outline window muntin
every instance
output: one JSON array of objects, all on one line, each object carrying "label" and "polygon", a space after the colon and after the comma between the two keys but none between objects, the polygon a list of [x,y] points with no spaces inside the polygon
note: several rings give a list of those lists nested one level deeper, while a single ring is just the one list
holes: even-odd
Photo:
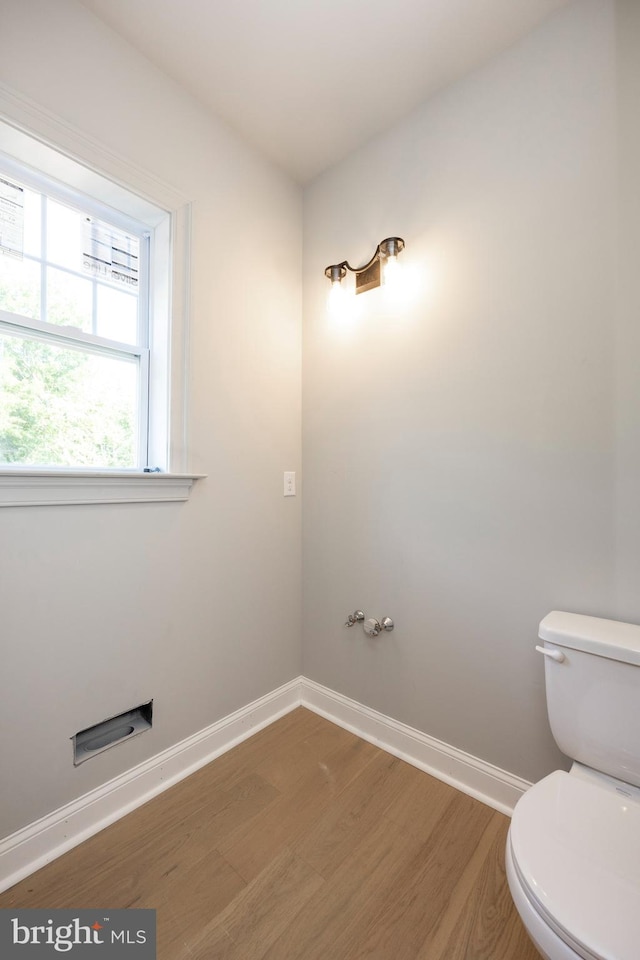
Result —
[{"label": "window muntin", "polygon": [[21,257],[0,252],[0,466],[140,470],[148,464],[149,327],[148,292],[150,229],[65,187],[60,189],[37,174],[30,183],[28,173],[16,179],[15,170],[4,171],[0,162],[0,176],[24,188],[24,242]]}]

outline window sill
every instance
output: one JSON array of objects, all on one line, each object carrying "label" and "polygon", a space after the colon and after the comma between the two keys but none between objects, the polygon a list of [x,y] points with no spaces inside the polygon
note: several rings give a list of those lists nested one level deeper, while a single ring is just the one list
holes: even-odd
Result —
[{"label": "window sill", "polygon": [[39,506],[84,504],[150,502],[178,502],[188,500],[193,482],[205,476],[200,474],[145,473],[120,471],[104,472],[92,472],[52,470],[1,469],[0,474],[0,506]]}]

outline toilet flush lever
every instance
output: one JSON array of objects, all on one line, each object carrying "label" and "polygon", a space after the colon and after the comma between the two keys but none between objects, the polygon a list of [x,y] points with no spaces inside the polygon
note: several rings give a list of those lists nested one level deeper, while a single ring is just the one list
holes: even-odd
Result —
[{"label": "toilet flush lever", "polygon": [[537,645],[535,648],[536,650],[545,656],[559,663],[565,661],[565,655],[561,651],[548,649]]}]

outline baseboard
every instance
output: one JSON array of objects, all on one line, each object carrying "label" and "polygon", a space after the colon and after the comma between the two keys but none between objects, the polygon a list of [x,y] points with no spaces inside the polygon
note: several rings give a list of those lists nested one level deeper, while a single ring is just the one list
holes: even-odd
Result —
[{"label": "baseboard", "polygon": [[8,888],[203,766],[293,709],[300,704],[300,677],[284,685],[108,782],[0,841],[0,892]]},{"label": "baseboard", "polygon": [[518,799],[531,786],[529,782],[434,738],[302,676],[300,680],[302,705],[387,751],[499,811],[510,816]]},{"label": "baseboard", "polygon": [[0,893],[192,773],[296,707],[301,705],[509,816],[516,802],[530,783],[304,677],[299,677],[90,792],[0,841]]}]

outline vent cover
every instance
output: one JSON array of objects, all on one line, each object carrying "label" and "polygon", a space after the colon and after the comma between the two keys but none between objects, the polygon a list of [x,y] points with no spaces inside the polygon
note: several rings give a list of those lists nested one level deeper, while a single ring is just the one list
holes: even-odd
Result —
[{"label": "vent cover", "polygon": [[152,724],[153,700],[148,702],[79,732],[73,736],[73,763],[77,765],[106,750],[151,728]]}]

